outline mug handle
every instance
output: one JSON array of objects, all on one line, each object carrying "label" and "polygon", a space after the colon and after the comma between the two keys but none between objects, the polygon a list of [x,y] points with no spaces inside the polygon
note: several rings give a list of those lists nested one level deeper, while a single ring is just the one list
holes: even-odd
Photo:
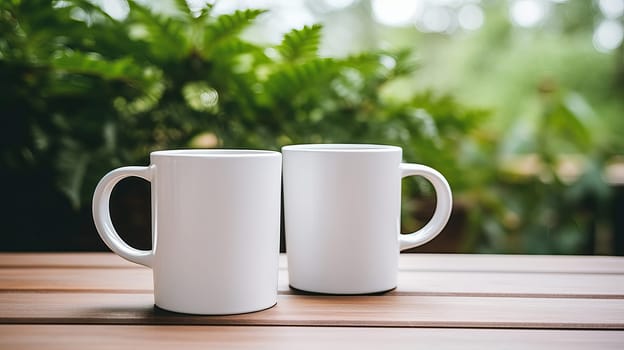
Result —
[{"label": "mug handle", "polygon": [[111,220],[109,205],[110,197],[113,189],[118,182],[127,177],[134,176],[144,179],[151,182],[153,177],[153,165],[148,167],[134,166],[122,167],[111,171],[102,178],[97,185],[93,196],[92,211],[95,225],[101,238],[110,249],[120,256],[132,262],[149,267],[152,265],[153,250],[141,250],[133,248],[123,241],[116,231]]},{"label": "mug handle", "polygon": [[407,234],[399,234],[400,251],[422,245],[428,242],[437,236],[442,230],[448,221],[452,208],[452,195],[450,187],[443,175],[436,170],[427,166],[418,164],[402,163],[400,166],[401,179],[408,176],[421,176],[428,180],[433,185],[436,195],[436,208],[433,216],[425,226],[415,232]]}]

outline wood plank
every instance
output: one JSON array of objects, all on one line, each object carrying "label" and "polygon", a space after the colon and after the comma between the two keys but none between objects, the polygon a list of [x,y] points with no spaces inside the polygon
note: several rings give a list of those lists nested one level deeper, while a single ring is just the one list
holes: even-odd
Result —
[{"label": "wood plank", "polygon": [[93,268],[144,268],[139,265],[130,262],[112,253],[106,252],[91,253],[82,252],[78,253],[0,253],[0,268],[57,268],[61,267],[82,268],[86,267]]},{"label": "wood plank", "polygon": [[152,271],[147,268],[126,268],[122,269],[112,268],[34,268],[8,268],[0,269],[0,291],[12,290],[31,291],[62,291],[73,292],[77,291],[86,292],[92,291],[101,292],[116,292],[121,291],[127,293],[133,292],[146,293],[152,293],[153,287]]},{"label": "wood plank", "polygon": [[[624,275],[578,274],[565,273],[561,274],[505,273],[495,272],[401,271],[397,289],[388,294],[415,295],[499,296],[529,297],[624,298]],[[151,293],[153,288],[151,270],[146,268],[137,269],[69,268],[33,268],[8,268],[0,269],[0,291],[42,291]],[[283,295],[296,293],[289,288],[287,271],[282,269],[279,273],[279,290]]]},{"label": "wood plank", "polygon": [[398,286],[395,293],[442,295],[506,296],[523,297],[562,297],[585,298],[624,298],[624,275],[576,274],[551,274],[491,272],[415,272],[409,273],[402,271],[399,275]]},{"label": "wood plank", "polygon": [[[88,252],[68,253],[64,252],[40,253],[14,253],[0,252],[0,269],[7,268],[49,268],[53,269],[58,268],[90,268],[94,269],[101,268],[125,268],[148,269],[148,268],[131,262],[124,259],[113,253],[107,252]],[[279,267],[286,270],[287,262],[286,254],[281,254],[279,259]]]},{"label": "wood plank", "polygon": [[[552,256],[530,255],[491,255],[469,254],[401,254],[399,269],[436,272],[441,271],[506,272],[572,273],[624,274],[624,257],[592,256]],[[0,253],[0,268],[23,267],[38,267],[47,268],[70,267],[93,267],[144,268],[125,260],[111,253]],[[287,269],[286,255],[282,254],[280,258],[280,268]]]},{"label": "wood plank", "polygon": [[0,293],[0,323],[19,323],[48,324],[53,323],[114,324],[192,324],[223,325],[324,326],[412,327],[437,327],[565,329],[624,329],[624,299],[560,299],[514,298],[446,297],[430,296],[358,296],[352,297],[293,295],[280,295],[277,306],[261,312],[227,316],[200,316],[177,314],[154,308],[152,295],[148,294],[46,293]]},{"label": "wood plank", "polygon": [[442,329],[434,328],[388,328],[300,327],[239,327],[155,326],[60,325],[0,325],[0,349],[48,349],[52,350],[117,349],[170,349],[174,348],[195,349],[309,349],[330,348],[353,349],[403,349],[426,348],[459,349],[532,349],[536,350],[621,349],[624,342],[624,332],[618,331],[525,330]]},{"label": "wood plank", "polygon": [[482,254],[401,254],[400,269],[405,270],[432,271],[430,272],[445,271],[502,272],[543,273],[588,273],[611,274],[624,274],[624,257],[604,256],[564,256],[542,255],[504,255]]}]

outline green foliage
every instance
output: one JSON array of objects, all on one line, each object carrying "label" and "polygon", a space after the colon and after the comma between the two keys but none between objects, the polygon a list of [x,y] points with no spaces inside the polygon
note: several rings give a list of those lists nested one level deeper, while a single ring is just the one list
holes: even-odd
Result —
[{"label": "green foliage", "polygon": [[620,162],[624,151],[623,124],[624,102],[624,51],[622,46],[608,53],[598,51],[591,44],[597,25],[606,18],[594,1],[569,1],[552,5],[540,24],[530,28],[514,25],[510,13],[510,3],[503,1],[480,2],[486,19],[481,29],[474,31],[457,30],[453,35],[420,32],[412,28],[378,28],[384,45],[417,47],[422,66],[417,73],[393,84],[390,94],[408,99],[413,91],[428,89],[450,92],[460,101],[489,107],[492,113],[479,129],[464,139],[462,162],[469,162],[474,166],[460,180],[471,185],[455,195],[459,204],[456,213],[465,208],[468,235],[461,248],[466,251],[556,253],[607,253],[618,251],[609,240],[622,234],[613,225],[616,204],[610,194],[619,185],[606,183],[605,168],[611,162]]},{"label": "green foliage", "polygon": [[[479,118],[469,121],[462,108],[450,99],[426,94],[415,96],[412,101],[398,103],[384,99],[380,95],[385,83],[412,72],[408,52],[371,52],[344,58],[320,58],[317,54],[322,29],[319,24],[289,31],[277,46],[267,47],[247,42],[239,35],[266,11],[252,9],[214,16],[210,5],[194,14],[184,1],[177,1],[178,14],[168,16],[155,13],[144,5],[130,0],[130,12],[124,20],[116,21],[87,1],[60,2],[53,6],[44,1],[15,1],[2,5],[2,26],[9,29],[0,46],[2,75],[12,75],[2,94],[6,99],[19,102],[3,104],[3,115],[22,131],[21,139],[11,141],[11,149],[3,149],[3,165],[11,165],[10,157],[29,158],[34,166],[52,166],[57,190],[66,194],[76,208],[88,202],[96,180],[108,169],[120,164],[143,163],[150,150],[179,147],[247,147],[276,149],[285,144],[299,142],[380,142],[436,148],[452,159],[456,156],[457,140],[446,137],[446,130],[456,128],[461,133],[475,127]],[[203,145],[201,135],[212,135],[217,144]],[[435,158],[428,152],[418,152],[420,159]],[[28,111],[22,111],[18,105],[28,105]],[[406,154],[417,156],[408,146]],[[12,169],[20,169],[21,165],[13,164]]]},{"label": "green foliage", "polygon": [[252,10],[248,9],[242,11],[238,10],[231,14],[226,14],[218,16],[212,24],[212,25],[207,28],[205,32],[204,41],[206,47],[215,46],[221,42],[239,34],[244,29],[250,25],[258,16],[266,11],[260,10]]},{"label": "green foliage", "polygon": [[305,26],[299,30],[295,29],[290,32],[285,34],[281,44],[276,49],[284,61],[293,62],[300,60],[304,60],[308,58],[315,57],[317,53],[321,36],[321,26],[317,24],[312,26]]},{"label": "green foliage", "polygon": [[[76,0],[55,2],[10,0],[0,4],[0,82],[0,112],[6,125],[1,132],[0,168],[4,182],[14,184],[7,195],[22,198],[26,204],[15,205],[13,218],[25,208],[39,212],[63,213],[77,231],[75,215],[86,215],[94,186],[106,171],[125,164],[147,164],[149,151],[171,148],[206,147],[277,149],[291,143],[348,142],[396,144],[404,148],[404,159],[433,166],[446,175],[459,203],[468,203],[468,239],[463,250],[514,251],[508,244],[517,238],[538,241],[542,235],[523,235],[545,229],[566,232],[586,224],[565,217],[565,210],[576,210],[596,182],[581,180],[570,191],[557,192],[566,185],[557,179],[557,188],[539,179],[508,181],[497,165],[498,147],[536,152],[549,171],[556,169],[557,143],[563,141],[569,149],[582,149],[590,143],[578,98],[562,91],[541,96],[537,105],[543,108],[544,124],[531,140],[506,135],[507,141],[498,143],[499,137],[482,128],[490,113],[463,106],[450,96],[425,90],[397,100],[390,92],[413,75],[417,68],[411,50],[371,51],[341,58],[317,56],[322,30],[319,24],[289,31],[278,45],[262,45],[246,41],[241,35],[266,11],[252,9],[214,16],[211,4],[194,13],[184,0],[176,1],[177,13],[170,15],[157,14],[146,6],[130,0],[128,17],[117,21],[88,1]],[[428,202],[432,190],[422,181],[406,182],[406,200]],[[556,235],[545,251],[575,252],[582,243],[565,234]],[[33,221],[26,226],[18,219],[8,221],[8,230],[45,231],[48,227]],[[404,221],[410,230],[420,223],[410,221],[418,205],[405,205]],[[538,218],[517,223],[513,216]],[[553,213],[549,208],[563,208]],[[530,151],[531,144],[540,146]]]}]

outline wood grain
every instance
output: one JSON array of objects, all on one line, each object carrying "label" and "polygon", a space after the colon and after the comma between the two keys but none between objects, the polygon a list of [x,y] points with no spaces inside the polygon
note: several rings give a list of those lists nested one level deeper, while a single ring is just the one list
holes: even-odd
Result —
[{"label": "wood grain", "polygon": [[89,253],[81,252],[79,253],[0,253],[0,268],[29,268],[33,267],[44,268],[57,268],[61,267],[76,268],[81,268],[85,267],[94,268],[144,268],[139,265],[130,262],[112,253],[105,252],[97,253]]},{"label": "wood grain", "polygon": [[[508,273],[504,272],[410,271],[400,271],[398,288],[388,294],[409,295],[503,296],[524,297],[610,298],[624,298],[624,274],[554,273],[543,274],[537,273],[516,272]],[[152,270],[145,268],[46,268],[16,268],[0,268],[0,291],[41,291],[151,293],[153,288],[152,281]],[[281,294],[294,294],[288,284],[287,270],[281,269],[279,273],[279,290]]]},{"label": "wood grain", "polygon": [[501,255],[479,254],[401,254],[400,265],[400,270],[412,270],[438,272],[438,271],[477,272],[502,272],[511,273],[515,272],[530,273],[581,273],[604,274],[624,274],[624,258],[608,256],[569,256],[535,255]]},{"label": "wood grain", "polygon": [[277,306],[261,312],[227,316],[196,316],[173,313],[154,308],[152,294],[42,293],[7,293],[0,293],[0,323],[34,323],[137,324],[189,324],[222,325],[325,326],[427,327],[516,328],[584,329],[624,329],[624,299],[565,299],[450,297],[428,296],[357,296],[353,297],[300,295],[280,295]]},{"label": "wood grain", "polygon": [[395,328],[293,327],[239,327],[155,326],[55,325],[0,325],[0,349],[66,350],[133,349],[147,348],[156,350],[177,348],[190,349],[315,349],[331,348],[350,349],[412,349],[416,348],[475,349],[541,350],[612,349],[621,349],[624,342],[624,332],[618,331],[525,330],[440,329],[434,328]]},{"label": "wood grain", "polygon": [[624,344],[624,257],[520,256],[413,254],[400,256],[399,282],[396,290],[381,295],[363,296],[327,296],[302,293],[289,288],[286,255],[280,256],[278,305],[262,312],[224,316],[201,316],[172,313],[153,307],[152,270],[128,262],[110,253],[9,253],[0,253],[0,349],[158,349],[180,347],[191,349],[316,349],[324,347],[352,349],[410,349],[417,347],[452,349],[622,349]]},{"label": "wood grain", "polygon": [[[603,256],[554,256],[532,255],[491,255],[469,254],[401,254],[399,270],[411,270],[436,272],[440,271],[505,272],[550,273],[583,273],[606,274],[624,274],[624,258]],[[75,268],[89,267],[98,268],[144,268],[125,260],[112,253],[0,253],[0,268],[18,267],[25,268],[31,267],[50,268],[66,267]],[[287,265],[286,255],[282,254],[280,258],[280,268],[286,269]]]}]

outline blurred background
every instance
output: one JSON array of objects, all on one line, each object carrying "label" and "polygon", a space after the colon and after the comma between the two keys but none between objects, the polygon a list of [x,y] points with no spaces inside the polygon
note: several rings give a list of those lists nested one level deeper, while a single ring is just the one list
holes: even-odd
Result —
[{"label": "blurred background", "polygon": [[[431,243],[413,251],[430,252],[624,255],[624,0],[567,1],[563,0],[364,0],[156,1],[99,0],[83,1],[4,0],[0,4],[0,175],[3,197],[0,251],[105,250],[92,224],[90,200],[97,181],[109,170],[124,165],[147,165],[152,150],[176,148],[256,148],[277,150],[286,144],[332,142],[394,144],[403,148],[405,161],[427,164],[445,173],[454,191],[455,208],[447,229]],[[114,191],[110,210],[119,233],[136,248],[150,248],[150,185],[141,179],[126,179]],[[427,221],[435,204],[431,186],[423,180],[404,180],[402,231],[415,231]]]}]

